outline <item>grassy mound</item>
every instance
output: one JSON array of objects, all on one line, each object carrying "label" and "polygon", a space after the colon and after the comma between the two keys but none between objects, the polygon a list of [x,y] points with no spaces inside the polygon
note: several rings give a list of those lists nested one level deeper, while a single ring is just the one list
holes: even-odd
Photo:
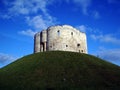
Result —
[{"label": "grassy mound", "polygon": [[48,90],[61,89],[61,90],[65,89],[69,89],[78,90],[76,89],[83,90],[112,90],[110,89],[116,90],[120,89],[120,67],[105,61],[93,56],[85,54],[69,52],[55,51],[51,51],[53,52],[48,52],[38,53],[26,56],[20,59],[1,69],[0,70],[0,90],[39,90],[43,89]]}]

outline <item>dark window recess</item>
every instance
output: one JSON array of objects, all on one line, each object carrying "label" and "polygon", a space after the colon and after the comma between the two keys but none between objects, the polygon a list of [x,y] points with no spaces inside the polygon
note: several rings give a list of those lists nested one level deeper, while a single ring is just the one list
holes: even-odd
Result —
[{"label": "dark window recess", "polygon": [[80,47],[80,44],[77,44],[77,47]]},{"label": "dark window recess", "polygon": [[57,33],[59,37],[60,35],[60,31],[58,29]]},{"label": "dark window recess", "polygon": [[68,45],[65,46],[68,47]]},{"label": "dark window recess", "polygon": [[73,35],[73,32],[71,32],[71,35]]},{"label": "dark window recess", "polygon": [[83,52],[83,50],[80,51]]},{"label": "dark window recess", "polygon": [[52,48],[52,46],[49,47]]}]

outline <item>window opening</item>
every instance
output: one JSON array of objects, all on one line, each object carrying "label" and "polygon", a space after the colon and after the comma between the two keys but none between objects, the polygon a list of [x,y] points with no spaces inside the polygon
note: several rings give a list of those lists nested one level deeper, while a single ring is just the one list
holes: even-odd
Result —
[{"label": "window opening", "polygon": [[58,36],[60,36],[60,30],[57,31]]},{"label": "window opening", "polygon": [[83,53],[83,50],[80,51]]},{"label": "window opening", "polygon": [[77,44],[77,47],[80,47],[80,44]]},{"label": "window opening", "polygon": [[68,45],[65,46],[68,47]]},{"label": "window opening", "polygon": [[71,35],[73,35],[73,32],[71,32]]}]

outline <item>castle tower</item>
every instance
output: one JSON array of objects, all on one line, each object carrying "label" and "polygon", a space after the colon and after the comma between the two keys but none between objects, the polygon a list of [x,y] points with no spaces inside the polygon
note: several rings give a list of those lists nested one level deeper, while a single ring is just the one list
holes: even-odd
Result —
[{"label": "castle tower", "polygon": [[43,51],[46,51],[47,37],[47,32],[48,31],[44,30],[42,32],[41,38],[41,42],[43,46]]},{"label": "castle tower", "polygon": [[60,25],[56,26],[52,26],[48,28],[47,29],[47,30],[40,31],[42,32],[40,34],[39,32],[35,35],[34,40],[35,38],[34,44],[35,42],[34,47],[34,52],[37,53],[37,52],[50,51],[58,50],[63,51],[69,51],[83,53],[87,53],[87,41],[86,34],[76,29],[71,26],[67,25],[59,26]]},{"label": "castle tower", "polygon": [[39,32],[35,34],[34,39],[34,53],[40,52],[40,32]]}]

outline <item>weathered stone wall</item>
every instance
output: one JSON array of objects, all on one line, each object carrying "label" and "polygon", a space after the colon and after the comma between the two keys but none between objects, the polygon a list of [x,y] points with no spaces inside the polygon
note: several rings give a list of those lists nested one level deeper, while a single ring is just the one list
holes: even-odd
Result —
[{"label": "weathered stone wall", "polygon": [[40,52],[40,32],[39,32],[35,34],[34,39],[34,51],[35,53]]},{"label": "weathered stone wall", "polygon": [[[47,51],[45,50],[50,51],[57,50],[68,51],[79,52],[83,53],[87,53],[87,48],[86,35],[87,34],[83,33],[76,29],[71,26],[65,25],[61,26],[52,26],[48,28],[48,29],[41,32],[41,36],[40,36],[41,38],[40,43],[41,47],[43,44],[43,51]],[[35,41],[37,41],[40,39],[38,38],[39,39]],[[40,51],[42,51],[41,48]]]},{"label": "weathered stone wall", "polygon": [[47,32],[48,31],[44,30],[42,32],[42,41],[40,42],[47,42]]}]

